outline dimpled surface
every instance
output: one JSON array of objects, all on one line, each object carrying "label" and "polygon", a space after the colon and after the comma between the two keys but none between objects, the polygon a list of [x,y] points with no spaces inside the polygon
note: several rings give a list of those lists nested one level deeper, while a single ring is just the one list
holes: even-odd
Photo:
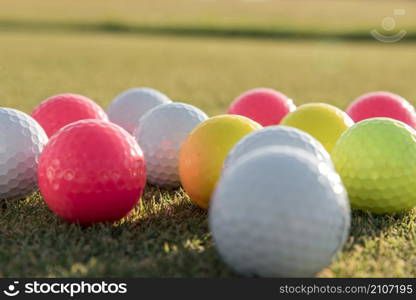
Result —
[{"label": "dimpled surface", "polygon": [[32,112],[32,116],[42,127],[48,136],[50,137],[60,129],[66,125],[79,120],[88,119],[95,119],[107,121],[108,119],[106,114],[98,104],[86,97],[81,95],[68,93],[53,96],[40,103]]},{"label": "dimpled surface", "polygon": [[257,122],[263,126],[277,125],[286,114],[295,110],[296,108],[292,100],[285,95],[279,92],[269,88],[255,88],[257,89],[249,90],[241,95],[232,102],[227,112],[231,114],[243,115]]},{"label": "dimpled surface", "polygon": [[37,178],[38,158],[44,147],[48,141],[48,139],[44,131],[36,121],[28,115],[18,110],[2,107],[0,111],[0,199],[18,199],[23,198],[28,195],[37,190]]},{"label": "dimpled surface", "polygon": [[145,185],[146,175],[142,151],[132,136],[119,126],[111,123],[98,120],[83,120],[68,125],[53,136],[45,148],[40,158],[38,176],[41,193],[50,209],[60,217],[70,222],[78,222],[83,225],[97,222],[114,221],[121,219],[136,205]]},{"label": "dimpled surface", "polygon": [[170,103],[171,101],[165,94],[150,88],[142,87],[140,88],[133,88],[125,91],[117,96],[110,105],[107,111],[110,121],[122,127],[130,133],[133,133],[141,117],[149,110],[159,105]]},{"label": "dimpled surface", "polygon": [[334,106],[323,103],[311,103],[299,106],[296,111],[290,113],[282,120],[281,125],[291,126],[302,130],[308,133],[318,140],[325,148],[329,152],[330,152],[338,139],[344,131],[354,124],[351,118],[346,113]]},{"label": "dimpled surface", "polygon": [[305,132],[295,128],[286,126],[270,126],[259,130],[249,134],[240,140],[233,148],[228,155],[224,163],[224,169],[225,169],[234,164],[243,156],[259,148],[270,146],[290,146],[302,149],[308,152],[320,161],[323,161],[327,163],[331,166],[333,166],[330,156],[323,146],[314,138]]},{"label": "dimpled surface", "polygon": [[335,146],[331,154],[336,168],[343,180],[348,191],[352,207],[377,213],[394,213],[412,209],[416,204],[416,164],[416,135],[412,128],[401,122],[386,118],[374,118],[359,122],[343,134]]},{"label": "dimpled surface", "polygon": [[365,119],[379,117],[387,117],[401,121],[416,129],[416,116],[414,107],[405,99],[398,95],[388,92],[379,91],[365,94],[356,99],[348,108],[346,111],[351,118],[356,122],[358,122]]},{"label": "dimpled surface", "polygon": [[146,113],[140,120],[139,125],[135,131],[134,136],[142,149],[145,157],[148,182],[163,187],[172,188],[176,188],[180,186],[180,182],[178,166],[179,158],[179,152],[183,142],[192,130],[200,123],[204,121],[208,118],[206,114],[199,109],[191,105],[177,102],[158,106]]},{"label": "dimpled surface", "polygon": [[202,208],[207,209],[209,205],[209,201],[211,194],[218,179],[225,159],[228,153],[235,144],[243,137],[253,131],[262,128],[259,124],[243,116],[231,115],[220,115],[208,119],[200,124],[192,131],[183,144],[180,152],[179,167],[180,180],[185,190],[192,200]]},{"label": "dimpled surface", "polygon": [[209,222],[216,246],[220,254],[227,263],[237,271],[247,276],[280,277],[310,277],[328,265],[347,239],[350,223],[350,210],[347,196],[339,176],[324,162],[319,163],[310,155],[303,150],[287,147],[269,147],[257,150],[245,156],[229,169],[219,181],[214,193],[209,213]]}]

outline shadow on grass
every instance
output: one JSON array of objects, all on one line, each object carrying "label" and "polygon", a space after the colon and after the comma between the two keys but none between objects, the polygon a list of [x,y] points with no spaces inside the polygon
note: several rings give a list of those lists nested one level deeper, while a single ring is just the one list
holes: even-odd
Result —
[{"label": "shadow on grass", "polygon": [[351,250],[356,245],[364,245],[367,240],[372,239],[379,238],[383,236],[387,236],[393,229],[396,231],[401,228],[405,229],[410,224],[414,223],[415,219],[414,211],[404,213],[395,215],[386,215],[388,214],[381,215],[373,214],[369,212],[354,210],[352,213],[350,236],[351,241],[346,245],[346,250]]},{"label": "shadow on grass", "polygon": [[0,275],[5,277],[36,276],[69,277],[73,276],[144,277],[228,277],[234,275],[221,261],[216,252],[208,228],[206,212],[198,208],[185,197],[182,190],[172,191],[163,191],[153,187],[147,187],[141,204],[126,218],[115,224],[98,224],[87,227],[82,227],[76,224],[69,224],[57,218],[46,206],[40,196],[36,194],[24,201],[8,203],[0,219]]},{"label": "shadow on grass", "polygon": [[[208,228],[207,213],[192,203],[182,190],[167,191],[148,186],[140,205],[127,217],[115,224],[98,224],[87,227],[81,227],[75,224],[69,224],[59,219],[47,208],[40,196],[36,194],[24,201],[8,202],[7,207],[1,211],[0,224],[0,275],[6,277],[35,276],[82,277],[86,276],[97,277],[103,276],[112,277],[231,277],[236,275],[222,262],[216,251]],[[373,243],[390,236],[403,236],[406,240],[411,238],[408,228],[415,223],[415,212],[394,216],[379,216],[354,210],[350,235],[343,252],[354,252],[356,246],[366,247],[369,242]]]},{"label": "shadow on grass", "polygon": [[[80,22],[76,23],[62,22],[14,20],[4,19],[0,21],[0,30],[19,31],[33,32],[38,31],[79,32],[103,32],[123,34],[140,34],[182,36],[201,37],[234,38],[267,39],[276,40],[280,39],[325,40],[375,41],[368,29],[352,31],[336,32],[317,30],[306,28],[303,29],[278,26],[271,27],[269,26],[260,27],[246,26],[230,26],[218,25],[196,24],[129,24],[118,21],[104,21],[97,23],[84,23]],[[416,32],[408,32],[403,41],[416,41]]]}]

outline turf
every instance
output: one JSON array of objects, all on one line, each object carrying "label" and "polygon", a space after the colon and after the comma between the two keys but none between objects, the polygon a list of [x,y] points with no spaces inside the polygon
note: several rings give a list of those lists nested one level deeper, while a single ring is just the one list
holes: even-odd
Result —
[{"label": "turf", "polygon": [[416,23],[412,14],[416,5],[414,1],[404,0],[389,1],[385,0],[312,0],[261,0],[233,0],[221,1],[199,0],[178,0],[174,1],[164,0],[120,0],[116,1],[108,0],[92,0],[82,1],[62,0],[58,2],[51,0],[44,0],[40,2],[36,0],[24,0],[20,1],[8,0],[0,0],[0,19],[68,21],[75,22],[88,21],[92,23],[108,20],[118,21],[130,24],[185,24],[189,25],[198,24],[247,25],[262,25],[271,26],[288,24],[299,28],[308,27],[327,29],[335,27],[340,29],[365,28],[369,29],[379,25],[383,16],[394,16],[394,9],[405,9],[407,13],[397,17],[398,26],[413,27]]},{"label": "turf", "polygon": [[[416,45],[409,43],[386,45],[375,42],[357,43],[306,41],[272,41],[183,38],[171,38],[101,34],[3,32],[0,36],[0,98],[3,106],[10,106],[29,112],[43,99],[53,94],[64,92],[74,92],[87,95],[106,108],[116,93],[133,86],[152,86],[165,92],[175,100],[188,102],[201,108],[211,115],[222,113],[232,99],[244,90],[259,86],[268,86],[281,90],[293,98],[296,104],[314,101],[324,101],[343,108],[358,95],[371,90],[384,89],[399,93],[413,102],[415,93],[414,77],[416,66],[413,62]],[[26,276],[140,276],[171,277],[225,277],[237,276],[222,263],[215,250],[207,225],[207,214],[192,204],[182,191],[167,192],[148,187],[139,207],[129,217],[114,225],[98,225],[86,228],[68,224],[56,218],[48,209],[38,194],[20,202],[5,202],[0,213],[0,275],[5,277]],[[327,277],[354,276],[416,276],[414,212],[397,217],[379,216],[356,212],[353,216],[351,235],[339,257],[317,276]]]},{"label": "turf", "polygon": [[192,204],[182,191],[168,192],[152,187],[148,187],[140,204],[128,217],[113,225],[97,225],[84,228],[77,225],[66,225],[51,214],[38,194],[22,202],[7,202],[3,205],[0,234],[0,241],[3,246],[0,250],[1,276],[11,277],[24,276],[69,277],[87,276],[91,277],[100,276],[117,277],[121,276],[138,277],[161,277],[229,276],[233,274],[221,262],[215,253],[207,226],[206,213]]},{"label": "turf", "polygon": [[[405,0],[394,1],[354,0],[296,0],[275,0],[271,1],[243,0],[214,1],[198,0],[178,0],[174,1],[164,0],[122,0],[118,1],[102,0],[73,1],[69,0],[58,1],[46,0],[41,2],[34,0],[15,1],[11,0],[0,0],[0,29],[17,30],[38,30],[97,31],[175,35],[223,36],[228,37],[232,36],[254,38],[280,39],[284,38],[301,39],[317,39],[315,38],[354,40],[372,40],[371,30],[376,29],[388,36],[395,34],[400,30],[406,30],[407,34],[405,40],[416,40],[416,23],[412,13],[416,8],[416,2]],[[382,22],[385,16],[393,16],[397,26],[391,31],[382,30]],[[395,15],[395,9],[402,9],[405,15]]]}]

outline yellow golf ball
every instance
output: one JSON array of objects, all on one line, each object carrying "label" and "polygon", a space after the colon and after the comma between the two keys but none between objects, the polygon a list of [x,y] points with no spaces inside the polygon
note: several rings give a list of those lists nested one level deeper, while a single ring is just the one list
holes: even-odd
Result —
[{"label": "yellow golf ball", "polygon": [[353,120],[342,110],[334,106],[323,103],[310,103],[299,106],[295,111],[290,113],[282,120],[281,125],[291,126],[302,130],[310,134],[322,143],[328,152],[330,152],[341,134],[354,124]]},{"label": "yellow golf ball", "polygon": [[231,149],[241,138],[255,130],[262,128],[260,124],[245,117],[237,115],[221,115],[210,118],[201,123],[192,131],[183,144],[180,152],[179,165],[179,172],[182,185],[186,192],[194,202],[204,209],[208,209],[211,195],[216,183],[220,176],[224,161],[228,153]]}]

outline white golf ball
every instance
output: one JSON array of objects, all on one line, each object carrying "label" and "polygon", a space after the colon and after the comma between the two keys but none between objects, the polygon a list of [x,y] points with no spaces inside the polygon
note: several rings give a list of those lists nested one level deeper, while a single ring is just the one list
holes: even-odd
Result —
[{"label": "white golf ball", "polygon": [[298,129],[292,127],[279,125],[280,126],[273,126],[265,127],[246,136],[235,145],[228,155],[224,163],[224,170],[231,166],[243,156],[257,149],[268,146],[290,146],[304,150],[312,155],[320,161],[327,162],[333,169],[333,164],[329,154],[320,142],[307,133]]},{"label": "white golf ball", "polygon": [[0,199],[19,199],[23,198],[37,190],[37,175],[38,157],[41,152],[48,141],[48,137],[40,125],[30,116],[18,110],[4,107],[0,109],[0,140],[2,141],[0,145]]},{"label": "white golf ball", "polygon": [[151,109],[159,105],[172,102],[166,95],[154,89],[145,87],[133,88],[125,91],[117,96],[110,105],[107,111],[108,116],[110,121],[120,126],[130,133],[132,133],[137,126],[140,119],[143,115]]},{"label": "white golf ball", "polygon": [[234,164],[225,172],[217,185],[209,212],[209,224],[219,253],[227,264],[242,274],[249,276],[276,277],[307,277],[312,276],[328,265],[344,243],[348,234],[350,225],[350,208],[346,192],[338,174],[324,162],[319,162],[312,156],[303,150],[292,147],[279,147],[273,146],[259,149],[250,153]]},{"label": "white golf ball", "polygon": [[148,182],[162,187],[175,188],[180,186],[180,182],[178,166],[179,154],[182,143],[193,129],[200,123],[208,118],[206,114],[199,109],[189,104],[175,102],[156,107],[144,115],[140,120],[139,125],[133,134],[143,151],[145,158]]}]

